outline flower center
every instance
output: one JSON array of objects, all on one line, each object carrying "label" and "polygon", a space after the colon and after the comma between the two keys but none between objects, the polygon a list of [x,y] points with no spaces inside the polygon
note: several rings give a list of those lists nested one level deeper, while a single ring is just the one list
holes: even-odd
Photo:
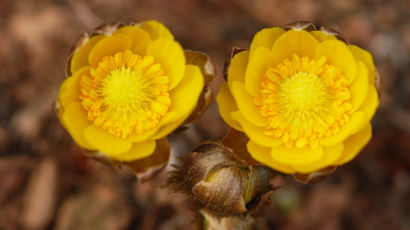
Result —
[{"label": "flower center", "polygon": [[255,105],[259,106],[261,115],[267,118],[268,123],[265,127],[264,134],[275,136],[282,139],[282,141],[286,147],[290,147],[295,146],[301,148],[308,145],[313,149],[319,147],[319,139],[337,133],[343,125],[348,122],[351,112],[352,107],[350,103],[350,92],[347,86],[347,82],[340,69],[332,65],[326,63],[326,58],[322,57],[316,60],[305,57],[294,55],[291,60],[287,59],[274,68],[269,68],[264,75],[261,84],[261,95],[254,98]]},{"label": "flower center", "polygon": [[296,111],[302,113],[314,112],[316,108],[320,107],[329,97],[327,90],[322,80],[317,76],[313,74],[304,72],[299,72],[284,80],[280,85],[278,93],[278,101],[286,112],[292,111]]},{"label": "flower center", "polygon": [[90,70],[90,76],[85,75],[81,77],[80,86],[80,97],[83,106],[88,113],[87,118],[96,125],[106,130],[114,136],[124,138],[134,133],[141,133],[156,126],[171,104],[168,89],[169,78],[165,74],[160,64],[155,62],[153,56],[139,56],[127,50],[111,56],[104,57],[97,67]]}]

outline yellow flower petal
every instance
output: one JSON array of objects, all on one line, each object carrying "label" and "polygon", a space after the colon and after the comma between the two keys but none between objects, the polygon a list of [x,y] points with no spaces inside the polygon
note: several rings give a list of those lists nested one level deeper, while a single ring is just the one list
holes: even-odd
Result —
[{"label": "yellow flower petal", "polygon": [[228,77],[227,82],[230,89],[232,87],[232,83],[234,80],[242,82],[245,82],[245,75],[248,62],[249,51],[242,51],[234,56],[231,61],[228,71]]},{"label": "yellow flower petal", "polygon": [[[161,121],[157,126],[151,129],[147,130],[144,131],[144,132],[137,134],[131,134],[130,137],[131,142],[141,142],[145,141],[149,139],[158,131],[161,126]],[[161,117],[162,121],[166,115],[162,118]]]},{"label": "yellow flower petal", "polygon": [[132,44],[130,50],[137,54],[141,56],[145,54],[148,46],[151,41],[151,38],[149,34],[144,30],[136,26],[124,26],[116,31],[114,34],[124,34],[128,36],[132,42]]},{"label": "yellow flower petal", "polygon": [[279,27],[276,27],[272,28],[267,28],[260,31],[255,35],[252,41],[250,48],[250,53],[253,53],[257,48],[262,47],[269,48],[267,49],[271,50],[274,44],[279,37],[286,32],[285,30]]},{"label": "yellow flower petal", "polygon": [[278,146],[282,143],[281,140],[273,136],[269,136],[264,134],[264,128],[256,126],[249,122],[245,117],[240,111],[236,111],[231,114],[232,118],[238,122],[241,126],[244,131],[251,140],[257,144],[260,145],[268,147],[274,147]]},{"label": "yellow flower petal", "polygon": [[150,34],[152,40],[156,40],[161,38],[165,39],[169,39],[173,40],[174,38],[170,31],[161,23],[157,21],[151,20],[150,21],[146,21],[142,22],[139,26],[143,29]]},{"label": "yellow flower petal", "polygon": [[353,113],[350,117],[350,119],[347,124],[346,124],[342,127],[341,128],[339,132],[330,136],[322,138],[320,141],[321,144],[325,146],[331,146],[343,141],[344,140],[349,136],[354,133],[361,129],[368,121],[365,120],[365,114],[361,111],[360,111]]},{"label": "yellow flower petal", "polygon": [[[131,142],[140,142],[145,141],[149,139],[159,139],[154,136],[155,134],[156,136],[159,132],[159,130],[161,130],[163,133],[164,131],[160,129],[165,126],[172,126],[171,123],[174,123],[177,114],[174,110],[173,112],[169,112],[164,115],[161,119],[157,126],[149,130],[144,131],[143,133],[137,134],[132,134],[130,137]],[[177,128],[176,126],[174,129]]]},{"label": "yellow flower petal", "polygon": [[94,145],[87,141],[84,136],[84,130],[91,126],[92,124],[87,118],[87,112],[85,111],[80,103],[71,103],[64,108],[63,118],[63,122],[66,126],[66,128],[70,134],[77,144],[83,148],[90,150],[95,150]]},{"label": "yellow flower petal", "polygon": [[300,57],[307,56],[313,58],[315,57],[315,50],[319,43],[310,33],[304,30],[298,31],[291,29],[278,38],[274,45],[272,49],[273,54],[275,55],[276,61],[273,66],[275,66],[285,59],[291,59],[294,54],[296,54]]},{"label": "yellow flower petal", "polygon": [[61,106],[65,107],[64,106],[72,102],[79,101],[78,94],[79,90],[78,87],[73,87],[73,85],[76,85],[78,81],[78,76],[76,79],[74,76],[65,79],[60,88],[59,93],[58,100]]},{"label": "yellow flower petal", "polygon": [[345,43],[341,41],[337,40],[328,40],[319,44],[316,50],[316,58],[319,58],[323,56],[327,57],[327,62],[331,64],[336,66],[341,69],[348,82],[351,83],[354,79],[356,77],[357,71],[356,63],[352,53]]},{"label": "yellow flower petal", "polygon": [[198,66],[191,65],[187,65],[185,70],[185,74],[179,85],[175,89],[170,92],[170,96],[172,104],[170,105],[168,113],[176,112],[176,115],[172,121],[160,129],[157,134],[155,134],[151,139],[159,139],[167,135],[173,131],[188,118],[188,117],[195,107],[202,89],[204,85],[204,79],[200,70]]},{"label": "yellow flower petal", "polygon": [[156,134],[151,137],[151,139],[157,140],[165,137],[170,134],[174,131],[185,121],[188,116],[179,118],[178,120],[174,120],[167,123],[162,126]]},{"label": "yellow flower petal", "polygon": [[315,149],[311,149],[310,147],[296,148],[298,147],[288,148],[282,145],[276,147],[272,148],[271,153],[273,159],[278,162],[287,165],[291,165],[294,167],[297,165],[305,165],[319,161],[322,157],[324,153],[323,148],[319,147]]},{"label": "yellow flower petal", "polygon": [[156,141],[155,146],[154,152],[150,155],[146,157],[128,162],[124,163],[129,167],[137,174],[138,179],[141,183],[151,178],[156,175],[159,171],[165,167],[169,160],[170,156],[170,147],[168,142],[166,138]]},{"label": "yellow flower petal", "polygon": [[178,119],[182,116],[189,115],[196,105],[199,96],[204,85],[204,79],[199,67],[194,65],[185,65],[185,73],[183,78],[178,86],[170,92],[170,96],[172,104],[169,108],[169,112],[175,111],[179,115],[174,119]]},{"label": "yellow flower petal", "polygon": [[141,142],[133,143],[130,149],[127,151],[118,155],[112,156],[115,159],[119,161],[125,161],[127,162],[136,160],[144,158],[149,156],[153,154],[155,150],[156,144],[157,143],[153,140],[147,140],[143,142]]},{"label": "yellow flower petal", "polygon": [[357,64],[358,70],[356,78],[355,78],[350,87],[351,95],[351,103],[354,111],[361,106],[365,99],[368,93],[369,83],[368,85],[369,78],[369,74],[367,69],[364,64],[360,61],[358,61]]},{"label": "yellow flower petal", "polygon": [[362,105],[358,110],[363,111],[363,112],[365,116],[364,120],[366,121],[370,121],[370,120],[373,116],[379,104],[379,99],[377,91],[374,85],[370,85],[369,87],[367,96],[364,103]]},{"label": "yellow flower petal", "polygon": [[255,104],[252,99],[253,97],[249,95],[245,87],[244,83],[238,81],[234,81],[232,85],[232,94],[235,99],[235,100],[240,112],[243,114],[246,114],[246,119],[258,126],[265,126],[267,123],[265,118],[260,114],[260,110],[259,109]]},{"label": "yellow flower petal", "polygon": [[376,74],[374,62],[372,56],[369,52],[354,45],[350,45],[348,46],[354,57],[357,61],[362,61],[366,66],[369,71],[369,81],[370,85],[374,85],[375,84]]},{"label": "yellow flower petal", "polygon": [[271,50],[264,47],[260,47],[255,50],[250,59],[246,70],[245,81],[247,91],[253,96],[257,96],[260,95],[261,86],[261,82],[265,73],[269,67],[275,66],[276,59]]},{"label": "yellow flower petal", "polygon": [[301,173],[307,173],[314,172],[321,169],[331,165],[335,165],[337,160],[339,159],[342,154],[344,147],[342,143],[338,143],[334,145],[329,147],[324,147],[323,150],[323,156],[317,161],[311,164],[303,165],[296,165],[294,166],[295,170]]},{"label": "yellow flower petal", "polygon": [[184,75],[185,65],[185,59],[184,52],[180,44],[172,40],[159,39],[150,43],[150,44],[147,50],[147,55],[152,55],[155,59],[155,61],[159,62],[164,70],[166,74],[169,78],[169,89],[171,90],[176,87],[181,80]]},{"label": "yellow flower petal", "polygon": [[107,37],[105,37],[98,42],[91,50],[88,57],[88,61],[92,67],[97,67],[99,62],[106,56],[113,55],[118,52],[124,51],[130,48],[132,43],[130,39],[126,35],[122,34],[114,34],[114,35]]},{"label": "yellow flower petal", "polygon": [[343,164],[353,159],[364,147],[369,141],[371,139],[372,133],[372,128],[370,123],[368,123],[364,128],[357,133],[351,136],[344,141],[344,150],[341,156],[335,164]]},{"label": "yellow flower petal", "polygon": [[336,37],[330,34],[326,34],[325,32],[321,31],[311,31],[310,33],[320,42],[322,42],[328,40],[337,40]]},{"label": "yellow flower petal", "polygon": [[97,146],[98,150],[104,153],[110,157],[114,157],[129,150],[131,147],[131,143],[129,139],[125,139],[117,138],[109,133],[107,130],[104,130],[99,127],[93,125],[84,130],[84,135],[85,139],[93,146]]},{"label": "yellow flower petal", "polygon": [[61,106],[65,106],[72,102],[80,102],[79,96],[80,92],[80,88],[79,83],[80,80],[83,75],[88,75],[89,73],[90,67],[86,66],[77,71],[73,76],[66,78],[61,87],[60,88],[59,95],[58,99]]},{"label": "yellow flower petal", "polygon": [[70,68],[73,75],[77,70],[81,69],[81,68],[89,65],[88,58],[89,54],[91,50],[97,42],[99,42],[103,37],[103,35],[99,35],[89,38],[89,39],[84,46],[83,46],[76,51],[74,53],[69,64],[71,66]]},{"label": "yellow flower petal", "polygon": [[228,84],[224,81],[221,85],[218,95],[216,96],[216,100],[218,103],[219,108],[219,112],[224,121],[229,125],[234,128],[238,130],[242,130],[242,129],[237,121],[236,121],[231,117],[231,113],[239,110],[234,99],[230,91],[229,92]]},{"label": "yellow flower petal", "polygon": [[295,172],[295,170],[290,167],[286,165],[281,164],[273,160],[271,154],[271,148],[264,147],[257,144],[250,140],[247,144],[247,148],[251,156],[256,160],[276,170],[281,172],[290,174]]}]

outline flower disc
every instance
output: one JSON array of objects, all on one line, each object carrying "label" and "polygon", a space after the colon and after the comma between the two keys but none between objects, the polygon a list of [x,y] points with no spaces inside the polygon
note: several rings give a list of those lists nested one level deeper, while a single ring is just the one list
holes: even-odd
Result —
[{"label": "flower disc", "polygon": [[114,55],[105,57],[98,63],[98,67],[91,69],[90,76],[83,76],[80,85],[80,98],[84,107],[88,112],[88,119],[96,125],[101,127],[117,137],[124,138],[133,133],[139,133],[152,128],[159,123],[160,118],[166,113],[171,103],[168,91],[168,84],[169,80],[158,62],[157,64],[152,56],[139,56],[127,50]]}]

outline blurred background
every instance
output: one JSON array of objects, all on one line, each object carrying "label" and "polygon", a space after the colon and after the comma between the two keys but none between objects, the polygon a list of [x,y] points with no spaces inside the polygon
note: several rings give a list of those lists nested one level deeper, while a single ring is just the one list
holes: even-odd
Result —
[{"label": "blurred background", "polygon": [[[383,80],[384,93],[377,113],[373,120],[375,137],[356,159],[342,167],[319,184],[306,185],[295,182],[291,176],[278,177],[275,183],[283,187],[273,193],[271,204],[264,207],[256,218],[260,229],[363,229],[410,229],[410,10],[410,0],[297,0],[291,1],[269,0],[153,0],[149,1],[105,0],[0,0],[0,230],[37,229],[79,230],[84,229],[136,229],[151,230],[195,229],[195,215],[189,200],[183,195],[170,192],[165,186],[166,171],[151,181],[138,185],[132,172],[125,168],[118,170],[84,157],[80,150],[58,122],[52,111],[52,104],[65,73],[65,60],[75,39],[82,33],[90,30],[104,22],[120,20],[126,22],[154,19],[161,21],[169,28],[184,48],[207,52],[217,66],[217,76],[211,86],[215,95],[218,91],[224,62],[229,55],[232,47],[248,48],[253,35],[263,27],[280,26],[298,20],[306,20],[339,30],[352,43],[371,51]],[[219,139],[226,133],[227,127],[218,114],[217,104],[213,102],[206,114],[184,133],[170,138],[174,157],[186,155],[192,147],[207,139]]]}]

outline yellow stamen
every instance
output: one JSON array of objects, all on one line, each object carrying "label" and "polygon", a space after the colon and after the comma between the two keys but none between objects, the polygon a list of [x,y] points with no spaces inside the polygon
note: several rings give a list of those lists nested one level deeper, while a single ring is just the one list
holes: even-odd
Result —
[{"label": "yellow stamen", "polygon": [[352,107],[350,103],[350,92],[347,86],[347,82],[340,69],[332,65],[326,63],[326,58],[322,57],[316,60],[305,57],[294,55],[291,60],[287,59],[274,68],[269,68],[266,72],[261,83],[261,96],[254,98],[254,103],[259,106],[261,115],[267,118],[268,124],[265,128],[265,134],[280,138],[286,147],[291,147],[295,146],[301,148],[307,145],[313,149],[319,147],[318,139],[327,136],[337,133],[342,126],[348,122],[351,112]]},{"label": "yellow stamen", "polygon": [[90,76],[85,75],[81,77],[80,86],[80,97],[83,106],[88,112],[88,119],[98,126],[106,130],[110,133],[117,137],[125,138],[131,134],[136,133],[141,133],[156,126],[162,117],[168,110],[171,104],[168,89],[169,78],[165,74],[160,64],[155,62],[153,56],[139,56],[128,50],[111,56],[104,57],[97,67],[90,70]]}]

